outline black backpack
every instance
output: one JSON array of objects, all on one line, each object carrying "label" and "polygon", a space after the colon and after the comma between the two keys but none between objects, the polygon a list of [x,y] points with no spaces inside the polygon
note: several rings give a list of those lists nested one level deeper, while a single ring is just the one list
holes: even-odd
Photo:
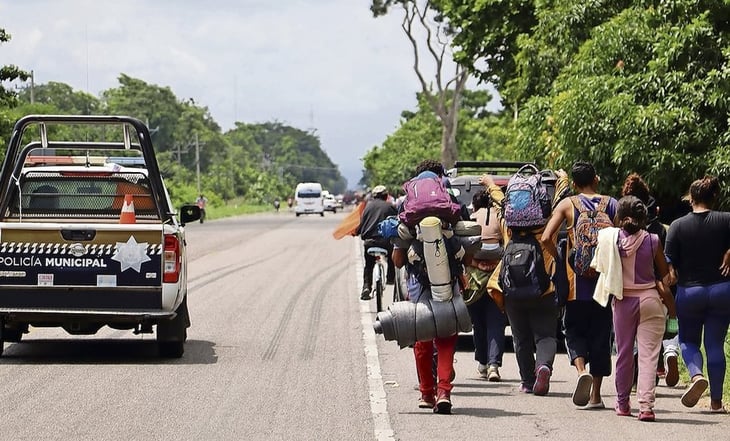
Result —
[{"label": "black backpack", "polygon": [[543,253],[540,245],[532,233],[526,232],[515,232],[505,248],[499,277],[500,283],[504,297],[511,300],[519,300],[536,299],[542,296],[549,287],[550,283],[550,277],[545,269]]}]

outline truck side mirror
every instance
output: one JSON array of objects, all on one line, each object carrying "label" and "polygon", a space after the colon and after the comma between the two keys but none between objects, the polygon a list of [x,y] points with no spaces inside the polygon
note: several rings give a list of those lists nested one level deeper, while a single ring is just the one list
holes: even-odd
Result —
[{"label": "truck side mirror", "polygon": [[201,212],[200,207],[194,204],[184,205],[180,208],[180,222],[182,226],[189,222],[197,221],[201,216]]}]

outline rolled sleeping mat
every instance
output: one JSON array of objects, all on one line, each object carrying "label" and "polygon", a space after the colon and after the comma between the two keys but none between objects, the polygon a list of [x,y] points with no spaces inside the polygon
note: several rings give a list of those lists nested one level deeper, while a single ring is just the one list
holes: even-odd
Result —
[{"label": "rolled sleeping mat", "polygon": [[453,229],[456,236],[481,236],[482,230],[481,226],[475,221],[468,221],[460,220],[455,224]]},{"label": "rolled sleeping mat", "polygon": [[401,239],[408,241],[412,240],[416,238],[416,234],[415,231],[411,230],[408,226],[400,222],[397,228],[398,234]]},{"label": "rolled sleeping mat", "polygon": [[416,332],[416,337],[417,341],[426,341],[432,339],[436,336],[436,327],[433,313],[429,299],[424,298],[416,304],[416,314],[415,318]]},{"label": "rolled sleeping mat", "polygon": [[416,304],[412,302],[397,302],[392,305],[396,306],[393,312],[393,320],[395,324],[398,345],[402,348],[411,345],[416,342],[416,325],[415,321],[416,313]]},{"label": "rolled sleeping mat", "polygon": [[452,298],[452,303],[454,307],[457,322],[457,326],[458,332],[471,332],[473,327],[471,319],[466,305],[461,294],[455,294]]},{"label": "rolled sleeping mat", "polygon": [[452,336],[457,334],[457,320],[452,301],[436,301],[432,299],[430,301],[433,314],[433,319],[435,323],[436,333],[436,337],[441,337],[443,338]]},{"label": "rolled sleeping mat", "polygon": [[472,255],[480,251],[482,245],[481,236],[479,235],[477,236],[456,236],[456,239],[460,245],[464,248],[466,254],[470,254]]},{"label": "rolled sleeping mat", "polygon": [[439,218],[431,216],[425,218],[419,223],[421,236],[423,243],[423,252],[426,265],[426,269],[431,286],[432,296],[435,301],[447,301],[452,297],[451,275],[447,252],[441,227],[441,222]]}]

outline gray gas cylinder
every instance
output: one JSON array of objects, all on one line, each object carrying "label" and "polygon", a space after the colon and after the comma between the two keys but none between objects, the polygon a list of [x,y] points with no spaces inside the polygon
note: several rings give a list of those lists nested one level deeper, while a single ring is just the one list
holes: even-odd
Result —
[{"label": "gray gas cylinder", "polygon": [[472,323],[465,304],[461,295],[454,295],[449,301],[441,302],[423,296],[419,302],[402,301],[391,304],[386,311],[379,312],[373,325],[375,333],[382,334],[386,340],[395,340],[401,348],[411,345],[417,341],[426,341],[438,337],[447,337],[460,332],[470,332],[472,328]]}]

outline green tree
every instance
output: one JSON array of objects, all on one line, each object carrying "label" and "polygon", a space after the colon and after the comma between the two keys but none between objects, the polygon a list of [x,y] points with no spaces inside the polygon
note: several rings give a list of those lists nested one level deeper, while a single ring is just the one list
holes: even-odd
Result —
[{"label": "green tree", "polygon": [[[5,65],[0,67],[0,139],[7,140],[9,139],[13,124],[15,120],[8,110],[18,105],[16,92],[12,89],[6,87],[6,84],[18,80],[24,81],[29,78],[29,74],[18,67],[14,65]],[[0,28],[0,44],[11,41],[11,35],[2,28]]]},{"label": "green tree", "polygon": [[[439,158],[439,141],[440,125],[438,119],[424,97],[419,93],[419,109],[415,112],[403,111],[399,128],[385,139],[382,145],[373,147],[363,158],[365,171],[362,184],[366,186],[385,185],[393,191],[414,175],[416,165],[425,158]],[[461,122],[458,135],[461,157],[468,160],[510,160],[514,158],[511,146],[511,118],[507,114],[489,112],[485,106],[490,100],[489,92],[483,90],[475,91],[465,90],[459,118]]]},{"label": "green tree", "polygon": [[24,103],[31,104],[31,93],[33,96],[33,103],[47,104],[52,106],[63,114],[74,114],[85,115],[98,114],[103,112],[103,103],[97,98],[85,92],[79,91],[74,91],[72,87],[64,83],[50,81],[46,84],[33,85],[31,90],[31,86],[27,86],[22,89],[19,94],[20,100]]},{"label": "green tree", "polygon": [[[457,134],[459,127],[459,119],[462,93],[466,85],[469,73],[464,62],[454,62],[454,73],[449,73],[449,62],[454,60],[451,51],[449,26],[433,7],[431,0],[372,0],[371,10],[376,17],[387,13],[392,6],[399,5],[404,13],[401,27],[412,45],[414,59],[413,68],[419,81],[422,94],[441,124],[440,159],[447,167],[451,167],[458,158]],[[434,78],[427,80],[421,58],[424,54],[434,66]]]},{"label": "green tree", "polygon": [[[577,158],[586,158],[595,163],[604,183],[616,194],[627,173],[636,171],[646,178],[664,206],[674,205],[691,181],[707,173],[719,175],[727,192],[730,183],[728,153],[730,138],[727,116],[730,112],[730,52],[728,48],[730,4],[719,1],[674,0],[659,2],[634,2],[622,9],[623,2],[615,2],[597,15],[604,20],[597,25],[583,21],[590,27],[574,55],[566,59],[548,88],[538,89],[528,101],[519,119],[518,147],[522,153],[551,159],[555,165],[565,166]],[[571,3],[573,8],[558,9],[549,17],[556,22],[570,21],[570,16],[564,12],[578,9],[577,0]],[[542,48],[548,44],[545,38],[538,46]]]}]

